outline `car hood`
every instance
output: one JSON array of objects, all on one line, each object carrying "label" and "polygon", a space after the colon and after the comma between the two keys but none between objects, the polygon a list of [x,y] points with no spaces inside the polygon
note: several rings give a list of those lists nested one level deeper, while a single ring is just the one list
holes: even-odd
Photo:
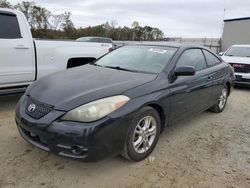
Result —
[{"label": "car hood", "polygon": [[222,58],[225,62],[230,63],[235,63],[246,64],[250,64],[250,58],[248,57],[241,57],[227,56],[223,55],[225,56],[222,56]]},{"label": "car hood", "polygon": [[46,104],[53,105],[55,109],[60,110],[66,111],[95,100],[106,97],[111,96],[122,94],[123,92],[154,80],[158,76],[154,74],[139,73],[117,70],[109,68],[100,67],[92,65],[85,65],[80,67],[74,68],[67,70],[48,76],[37,81],[28,88],[26,94],[34,99]]}]

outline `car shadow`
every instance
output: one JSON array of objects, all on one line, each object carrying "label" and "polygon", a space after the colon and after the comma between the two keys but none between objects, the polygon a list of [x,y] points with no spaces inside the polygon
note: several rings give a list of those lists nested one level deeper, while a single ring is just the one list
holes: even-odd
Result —
[{"label": "car shadow", "polygon": [[23,94],[12,94],[10,95],[0,95],[0,110],[7,109],[5,108],[9,109],[16,106],[17,103]]},{"label": "car shadow", "polygon": [[234,89],[246,91],[250,91],[250,86],[242,86],[236,85],[235,84]]}]

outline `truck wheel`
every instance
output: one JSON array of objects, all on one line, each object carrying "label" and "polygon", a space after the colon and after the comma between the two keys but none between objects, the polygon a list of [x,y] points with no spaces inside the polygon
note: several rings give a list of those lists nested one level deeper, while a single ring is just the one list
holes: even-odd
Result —
[{"label": "truck wheel", "polygon": [[135,161],[140,161],[146,158],[153,150],[159,138],[160,133],[161,123],[160,117],[156,110],[150,107],[144,107],[138,114],[133,121],[129,129],[122,156],[130,160]]}]

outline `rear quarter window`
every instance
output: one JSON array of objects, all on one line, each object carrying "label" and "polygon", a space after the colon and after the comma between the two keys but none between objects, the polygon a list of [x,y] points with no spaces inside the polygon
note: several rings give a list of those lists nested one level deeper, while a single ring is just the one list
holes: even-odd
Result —
[{"label": "rear quarter window", "polygon": [[207,50],[203,50],[207,63],[208,67],[210,67],[220,63],[221,62],[219,58],[218,58],[214,55],[208,51]]},{"label": "rear quarter window", "polygon": [[12,39],[21,38],[21,34],[18,22],[17,17],[13,15],[10,15],[0,14],[0,39]]}]

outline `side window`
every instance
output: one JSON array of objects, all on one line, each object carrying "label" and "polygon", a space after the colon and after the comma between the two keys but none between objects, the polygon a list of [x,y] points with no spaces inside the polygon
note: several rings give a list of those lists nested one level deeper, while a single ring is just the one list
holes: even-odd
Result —
[{"label": "side window", "polygon": [[0,38],[3,39],[12,39],[21,38],[21,34],[18,22],[17,17],[13,15],[10,15],[0,14]]},{"label": "side window", "polygon": [[98,42],[103,43],[110,43],[110,41],[108,39],[100,38],[99,37]]},{"label": "side window", "polygon": [[103,39],[103,43],[112,43],[111,40],[107,39]]},{"label": "side window", "polygon": [[99,43],[100,42],[99,38],[92,38],[91,37],[90,42],[98,42]]},{"label": "side window", "polygon": [[221,62],[218,58],[208,51],[207,50],[203,50],[205,57],[207,61],[208,66],[212,66],[217,64]]},{"label": "side window", "polygon": [[191,66],[195,67],[196,71],[198,71],[206,68],[206,62],[203,54],[201,50],[199,49],[189,49],[184,52],[179,59],[176,65],[176,67],[187,66]]}]

